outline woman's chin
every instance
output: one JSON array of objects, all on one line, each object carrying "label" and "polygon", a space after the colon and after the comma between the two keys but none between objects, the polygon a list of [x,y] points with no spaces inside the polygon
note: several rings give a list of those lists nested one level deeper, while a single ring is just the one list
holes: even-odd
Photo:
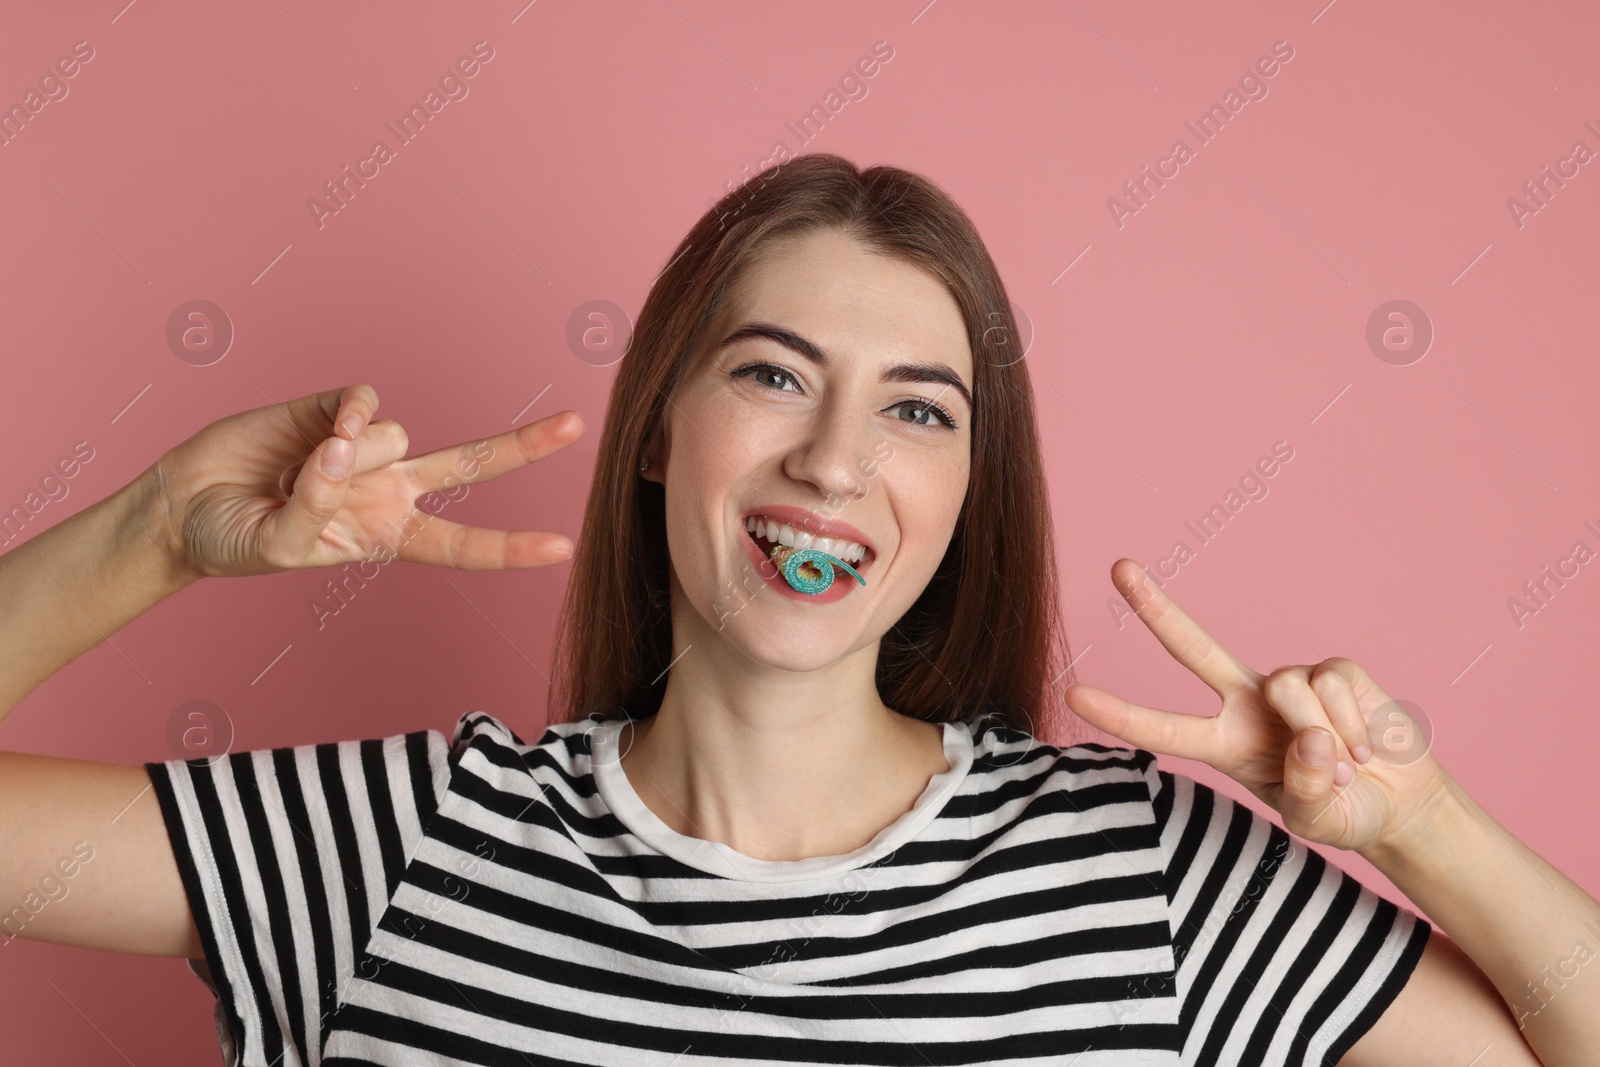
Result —
[{"label": "woman's chin", "polygon": [[751,659],[765,667],[796,673],[808,673],[823,669],[837,662],[847,654],[848,650],[843,647],[831,650],[814,647],[799,651],[775,651],[764,646],[752,648],[741,645],[741,650]]},{"label": "woman's chin", "polygon": [[854,652],[853,643],[839,634],[837,626],[823,627],[812,625],[785,625],[764,620],[758,623],[753,610],[747,618],[728,618],[718,635],[751,661],[771,668],[800,673],[818,670],[838,661]]}]

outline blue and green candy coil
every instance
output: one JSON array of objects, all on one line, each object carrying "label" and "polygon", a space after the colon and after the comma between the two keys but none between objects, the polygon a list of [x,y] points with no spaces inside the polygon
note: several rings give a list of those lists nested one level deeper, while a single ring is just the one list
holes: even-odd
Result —
[{"label": "blue and green candy coil", "polygon": [[[801,549],[784,552],[780,564],[781,573],[790,586],[800,592],[808,594],[819,594],[832,586],[835,577],[833,567],[837,566],[851,575],[862,585],[866,584],[865,579],[851,566],[838,558],[815,549]],[[801,568],[808,563],[813,564],[811,569],[821,572],[814,577],[802,572]],[[781,554],[783,546],[772,551],[775,559]]]}]

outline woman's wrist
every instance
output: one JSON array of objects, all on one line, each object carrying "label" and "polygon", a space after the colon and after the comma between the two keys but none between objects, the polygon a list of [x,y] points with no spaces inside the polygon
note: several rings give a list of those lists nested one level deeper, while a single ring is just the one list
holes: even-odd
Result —
[{"label": "woman's wrist", "polygon": [[162,464],[158,460],[116,494],[114,537],[115,552],[129,560],[155,583],[152,591],[159,593],[158,600],[207,576],[189,563],[181,526],[181,516],[172,515]]},{"label": "woman's wrist", "polygon": [[0,556],[0,602],[7,606],[0,614],[0,720],[46,678],[165,598],[204,576],[188,565],[181,550],[181,531],[166,512],[167,500],[156,464],[127,485]]},{"label": "woman's wrist", "polygon": [[1355,851],[1398,883],[1396,875],[1409,867],[1423,872],[1439,861],[1450,848],[1461,840],[1462,832],[1476,820],[1487,816],[1460,787],[1453,777],[1441,767],[1438,785],[1402,824],[1386,832],[1376,841]]},{"label": "woman's wrist", "polygon": [[1415,816],[1374,847],[1359,849],[1427,918],[1464,951],[1491,982],[1515,1018],[1524,1039],[1541,1061],[1550,1065],[1588,1063],[1600,1037],[1600,990],[1592,983],[1572,983],[1549,1005],[1533,983],[1557,961],[1573,959],[1575,943],[1585,942],[1600,925],[1600,902],[1509,832],[1446,773]]}]

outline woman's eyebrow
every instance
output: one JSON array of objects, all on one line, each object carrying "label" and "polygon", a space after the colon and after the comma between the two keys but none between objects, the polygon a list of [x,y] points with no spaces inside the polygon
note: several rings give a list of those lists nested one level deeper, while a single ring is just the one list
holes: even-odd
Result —
[{"label": "woman's eyebrow", "polygon": [[[717,345],[718,351],[746,338],[761,337],[772,340],[803,356],[818,366],[826,366],[829,361],[828,355],[811,341],[787,329],[766,322],[750,322],[741,326]],[[957,373],[944,363],[897,363],[888,367],[882,376],[883,381],[907,383],[917,382],[944,383],[959,392],[970,410],[973,406],[971,394]]]}]

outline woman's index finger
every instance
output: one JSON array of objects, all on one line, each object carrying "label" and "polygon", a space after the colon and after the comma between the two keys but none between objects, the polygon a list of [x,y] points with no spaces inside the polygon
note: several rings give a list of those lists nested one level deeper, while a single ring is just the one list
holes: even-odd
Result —
[{"label": "woman's index finger", "polygon": [[1156,584],[1137,561],[1124,557],[1113,564],[1111,576],[1114,584],[1133,608],[1140,619],[1174,658],[1221,696],[1260,681],[1262,677],[1235,657],[1199,624],[1182,610],[1168,594]]},{"label": "woman's index finger", "polygon": [[580,437],[585,427],[582,417],[575,411],[564,411],[527,425],[489,437],[442,448],[415,458],[411,462],[419,492],[428,492],[490,480],[542,459],[567,446]]},{"label": "woman's index finger", "polygon": [[[286,405],[294,412],[296,423],[314,444],[325,436],[325,428],[330,426],[334,435],[354,440],[373,417],[379,402],[374,386],[363,382],[323,391],[297,398]],[[353,426],[345,427],[340,425],[353,417],[357,420]]]},{"label": "woman's index finger", "polygon": [[352,440],[357,438],[366,425],[370,423],[378,405],[378,397],[375,389],[367,383],[359,383],[342,389],[333,403],[333,410],[329,416],[334,425],[335,433]]}]

